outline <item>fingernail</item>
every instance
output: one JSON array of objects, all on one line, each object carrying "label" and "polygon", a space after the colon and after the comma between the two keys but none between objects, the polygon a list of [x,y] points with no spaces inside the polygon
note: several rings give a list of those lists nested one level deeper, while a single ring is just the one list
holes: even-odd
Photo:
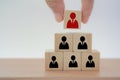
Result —
[{"label": "fingernail", "polygon": [[57,22],[61,22],[63,18],[62,17],[60,14],[55,14],[55,18]]},{"label": "fingernail", "polygon": [[83,17],[82,21],[83,23],[87,23],[88,19],[85,17]]},{"label": "fingernail", "polygon": [[85,23],[88,21],[85,19],[84,18],[82,22]]}]

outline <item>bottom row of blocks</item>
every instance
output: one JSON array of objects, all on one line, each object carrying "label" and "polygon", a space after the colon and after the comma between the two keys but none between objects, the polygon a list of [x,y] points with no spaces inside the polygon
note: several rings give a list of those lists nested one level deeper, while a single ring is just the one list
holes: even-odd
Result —
[{"label": "bottom row of blocks", "polygon": [[99,66],[100,62],[99,63],[100,59],[100,53],[98,51],[94,50],[91,52],[62,52],[46,51],[45,54],[45,69],[48,70],[99,70]]}]

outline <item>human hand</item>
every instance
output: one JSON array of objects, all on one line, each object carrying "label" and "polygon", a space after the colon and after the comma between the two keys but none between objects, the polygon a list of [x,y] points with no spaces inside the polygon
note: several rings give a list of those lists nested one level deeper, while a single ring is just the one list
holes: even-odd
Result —
[{"label": "human hand", "polygon": [[[61,22],[64,18],[64,11],[65,9],[64,0],[46,0],[46,2],[48,5],[52,10],[54,14],[55,18],[57,22]],[[82,0],[82,22],[85,23],[88,21],[89,17],[91,14],[93,6],[94,0]]]}]

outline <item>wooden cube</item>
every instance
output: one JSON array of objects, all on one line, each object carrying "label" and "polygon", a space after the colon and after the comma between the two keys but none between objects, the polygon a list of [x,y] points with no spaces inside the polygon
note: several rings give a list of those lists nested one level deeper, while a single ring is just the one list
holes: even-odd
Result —
[{"label": "wooden cube", "polygon": [[72,51],[72,34],[70,33],[65,33],[59,34],[61,33],[56,33],[55,36],[55,51]]},{"label": "wooden cube", "polygon": [[73,51],[82,52],[91,52],[92,50],[92,34],[90,33],[74,33],[73,36]]},{"label": "wooden cube", "polygon": [[45,53],[45,69],[48,70],[63,70],[63,54],[65,54],[61,52],[47,51]]},{"label": "wooden cube", "polygon": [[100,52],[95,50],[91,51],[93,52],[86,52],[82,53],[82,70],[99,70],[100,62]]},{"label": "wooden cube", "polygon": [[64,52],[64,70],[81,70],[82,66],[81,64],[82,62],[81,53],[75,52]]},{"label": "wooden cube", "polygon": [[79,10],[66,10],[64,13],[64,28],[67,29],[77,29],[81,27],[81,11]]}]

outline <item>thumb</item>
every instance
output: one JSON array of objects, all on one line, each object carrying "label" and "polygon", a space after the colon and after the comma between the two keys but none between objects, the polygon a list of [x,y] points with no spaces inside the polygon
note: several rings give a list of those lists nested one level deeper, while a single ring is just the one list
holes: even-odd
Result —
[{"label": "thumb", "polygon": [[94,0],[82,0],[82,22],[85,23],[88,21],[89,17],[91,14],[94,2]]},{"label": "thumb", "polygon": [[64,10],[65,6],[64,5],[64,1],[62,0],[46,0],[47,5],[50,7],[54,14],[55,18],[57,22],[61,22],[63,20],[64,14]]}]

